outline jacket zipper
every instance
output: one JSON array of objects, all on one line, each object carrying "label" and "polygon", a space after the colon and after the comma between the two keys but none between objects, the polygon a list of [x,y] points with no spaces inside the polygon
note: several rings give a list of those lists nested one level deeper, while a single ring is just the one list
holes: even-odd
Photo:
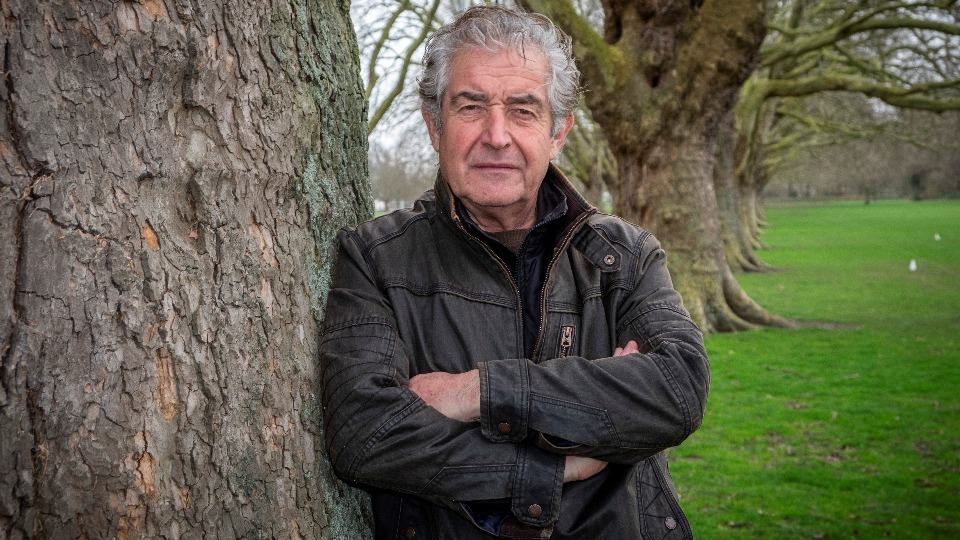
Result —
[{"label": "jacket zipper", "polygon": [[[539,326],[536,340],[531,360],[536,363],[542,347],[545,327],[544,322],[546,318],[546,301],[547,291],[553,268],[561,253],[570,241],[575,231],[579,229],[580,225],[594,213],[588,210],[582,213],[569,227],[561,242],[557,244],[546,271],[541,292]],[[468,238],[477,243],[495,260],[513,287],[514,292],[518,307],[517,314],[520,326],[520,337],[524,336],[522,302],[519,288],[512,276],[504,261],[484,243],[466,231],[451,203],[450,216],[461,230]]]},{"label": "jacket zipper", "polygon": [[565,325],[561,327],[561,337],[558,357],[564,357],[569,356],[570,350],[572,349],[574,332],[575,328],[571,325]]},{"label": "jacket zipper", "polygon": [[541,293],[540,314],[541,314],[536,343],[534,349],[532,357],[533,361],[540,356],[540,351],[542,347],[545,328],[544,322],[546,319],[546,300],[547,292],[553,269],[560,254],[565,250],[571,239],[575,231],[577,231],[581,225],[594,212],[586,211],[574,222],[570,225],[561,242],[555,247],[554,252],[546,271]]}]

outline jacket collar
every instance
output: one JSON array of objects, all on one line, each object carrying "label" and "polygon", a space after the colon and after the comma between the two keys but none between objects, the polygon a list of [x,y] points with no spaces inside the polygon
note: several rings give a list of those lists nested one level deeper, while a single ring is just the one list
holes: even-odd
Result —
[{"label": "jacket collar", "polygon": [[[559,236],[565,238],[570,235],[569,243],[589,260],[602,272],[615,272],[620,269],[621,256],[616,247],[592,227],[583,225],[588,216],[596,213],[597,209],[587,202],[560,170],[550,163],[544,181],[551,183],[566,198],[567,212],[563,217],[564,223]],[[434,191],[437,211],[445,221],[459,225],[454,228],[465,234],[469,234],[458,216],[456,208],[457,200],[450,190],[444,178],[438,173]]]}]

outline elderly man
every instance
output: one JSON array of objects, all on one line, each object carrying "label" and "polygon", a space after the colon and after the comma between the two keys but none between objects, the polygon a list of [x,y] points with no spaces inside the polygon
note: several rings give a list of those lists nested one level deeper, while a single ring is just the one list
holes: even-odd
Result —
[{"label": "elderly man", "polygon": [[662,450],[680,443],[701,424],[709,383],[709,370],[701,334],[688,316],[666,270],[664,252],[649,232],[592,208],[552,164],[573,124],[572,112],[579,98],[579,75],[571,56],[569,39],[544,17],[495,7],[477,7],[436,33],[428,44],[420,90],[423,116],[440,163],[436,186],[408,210],[397,211],[340,233],[338,259],[326,311],[321,358],[326,443],[336,473],[372,493],[377,539],[480,539],[499,538],[608,539],[690,538],[691,532],[677,499]]}]

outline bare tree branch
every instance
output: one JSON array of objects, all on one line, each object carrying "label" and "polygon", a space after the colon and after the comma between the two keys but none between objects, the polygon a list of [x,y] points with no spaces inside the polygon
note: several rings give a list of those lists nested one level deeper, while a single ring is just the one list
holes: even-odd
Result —
[{"label": "bare tree branch", "polygon": [[770,67],[775,64],[825,47],[856,35],[881,30],[904,29],[922,29],[950,35],[960,35],[960,27],[955,23],[929,18],[902,16],[878,17],[884,13],[900,10],[916,10],[922,7],[941,9],[947,9],[952,2],[913,4],[906,2],[895,2],[869,11],[855,18],[839,20],[824,28],[796,30],[777,26],[777,31],[795,38],[789,41],[774,41],[762,48],[760,68]]},{"label": "bare tree branch", "polygon": [[840,73],[834,73],[789,80],[772,80],[756,81],[757,91],[766,98],[773,97],[792,97],[807,96],[826,91],[843,91],[858,92],[867,96],[877,98],[893,106],[919,109],[937,112],[960,109],[960,96],[931,97],[927,95],[939,90],[960,88],[960,79],[933,82],[903,87],[884,84],[861,77]]},{"label": "bare tree branch", "polygon": [[[421,18],[422,24],[419,34],[409,43],[401,59],[401,67],[394,84],[370,116],[367,128],[368,135],[373,131],[407,85],[407,76],[413,55],[422,45],[433,28],[434,23],[441,0],[434,0],[429,8]],[[375,64],[371,64],[368,86],[368,100],[377,79],[375,68]],[[382,39],[378,46],[380,48],[396,19],[395,18],[385,27]],[[401,2],[401,8],[409,9],[409,2]],[[399,17],[399,9],[395,15]]]}]

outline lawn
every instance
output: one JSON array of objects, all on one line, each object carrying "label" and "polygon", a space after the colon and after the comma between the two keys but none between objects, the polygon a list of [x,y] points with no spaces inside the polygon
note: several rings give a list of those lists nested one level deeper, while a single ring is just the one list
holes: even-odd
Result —
[{"label": "lawn", "polygon": [[[768,208],[762,259],[781,271],[737,276],[752,298],[775,313],[798,319],[844,323],[845,329],[766,330],[709,336],[707,342],[712,368],[711,394],[703,427],[671,455],[671,467],[685,509],[698,539],[960,539],[960,286],[960,201],[882,201],[867,205],[860,202],[779,205]],[[916,261],[916,271],[908,270],[911,259]]]}]

